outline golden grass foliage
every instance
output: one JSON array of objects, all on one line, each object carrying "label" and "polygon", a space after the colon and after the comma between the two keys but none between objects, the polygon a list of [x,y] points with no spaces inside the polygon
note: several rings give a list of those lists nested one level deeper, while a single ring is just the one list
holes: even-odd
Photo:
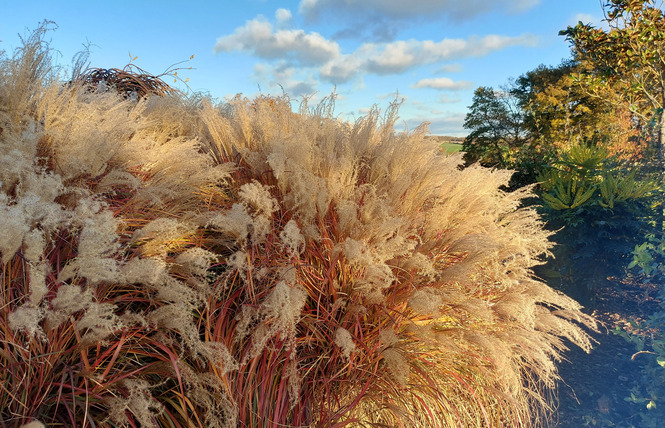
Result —
[{"label": "golden grass foliage", "polygon": [[509,179],[508,173],[474,167],[459,171],[460,157],[441,155],[435,143],[427,142],[425,126],[407,134],[393,131],[398,106],[392,104],[382,116],[376,108],[352,125],[333,117],[333,96],[312,109],[305,103],[293,114],[288,98],[240,98],[216,106],[208,99],[175,95],[127,98],[102,86],[93,91],[81,85],[64,85],[49,74],[48,49],[38,32],[23,48],[0,62],[0,321],[0,403],[2,426],[70,426],[273,427],[281,426],[525,427],[547,425],[558,362],[568,343],[591,348],[583,327],[594,325],[575,302],[532,278],[530,269],[548,249],[547,235],[533,210],[518,207],[527,190],[508,194],[497,189]]}]

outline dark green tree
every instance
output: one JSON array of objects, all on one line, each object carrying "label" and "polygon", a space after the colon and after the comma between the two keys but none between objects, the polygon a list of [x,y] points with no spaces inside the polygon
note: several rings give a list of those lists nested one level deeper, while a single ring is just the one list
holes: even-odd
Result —
[{"label": "dark green tree", "polygon": [[518,104],[518,100],[511,94],[509,90],[497,91],[490,87],[479,87],[474,91],[473,101],[465,118],[464,127],[470,131],[463,143],[464,159],[467,165],[477,162],[486,167],[509,168],[514,165],[513,157],[515,152],[525,141],[524,123],[522,110]]}]

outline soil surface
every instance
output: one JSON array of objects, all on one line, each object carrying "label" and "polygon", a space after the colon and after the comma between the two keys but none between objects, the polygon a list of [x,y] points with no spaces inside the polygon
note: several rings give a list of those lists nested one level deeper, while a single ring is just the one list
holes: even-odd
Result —
[{"label": "soil surface", "polygon": [[593,300],[585,304],[585,312],[593,315],[601,324],[599,332],[591,334],[597,342],[593,350],[588,354],[578,348],[572,348],[566,355],[567,360],[559,364],[560,375],[562,379],[558,386],[559,392],[558,427],[564,428],[595,427],[612,427],[643,428],[639,414],[645,404],[636,404],[625,399],[630,397],[632,389],[638,385],[642,375],[643,367],[650,355],[646,354],[636,354],[636,346],[614,332],[616,328],[630,330],[630,320],[641,321],[658,309],[657,287],[652,284],[644,284],[637,280],[621,280],[614,278],[603,287],[595,291]]}]

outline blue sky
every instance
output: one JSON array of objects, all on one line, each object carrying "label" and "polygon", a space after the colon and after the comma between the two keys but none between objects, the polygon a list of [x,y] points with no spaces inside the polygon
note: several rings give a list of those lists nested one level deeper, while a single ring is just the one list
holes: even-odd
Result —
[{"label": "blue sky", "polygon": [[135,64],[153,74],[159,74],[175,63],[195,57],[182,66],[194,68],[179,72],[192,90],[206,92],[220,101],[240,93],[251,98],[257,94],[281,94],[283,89],[296,101],[309,94],[313,103],[337,89],[336,114],[343,120],[354,120],[375,104],[384,109],[398,95],[403,102],[397,127],[412,129],[427,120],[432,134],[462,136],[467,134],[462,125],[475,88],[482,86],[498,87],[541,64],[556,65],[570,55],[569,46],[557,33],[580,20],[598,25],[603,15],[599,0],[293,0],[192,1],[188,2],[141,0],[105,2],[20,0],[4,5],[0,21],[0,49],[10,53],[20,45],[19,33],[23,35],[45,19],[54,21],[58,28],[48,34],[58,62],[68,67],[74,54],[87,43],[91,44],[90,67],[121,68],[135,55]]}]

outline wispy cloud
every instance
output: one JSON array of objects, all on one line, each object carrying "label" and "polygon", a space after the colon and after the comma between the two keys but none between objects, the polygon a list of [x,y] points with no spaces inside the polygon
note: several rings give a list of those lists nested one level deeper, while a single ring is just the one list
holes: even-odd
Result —
[{"label": "wispy cloud", "polygon": [[464,1],[452,0],[411,0],[407,2],[400,0],[374,0],[352,1],[324,0],[301,0],[299,8],[300,12],[304,14],[307,19],[314,20],[333,14],[355,14],[376,16],[381,15],[394,20],[406,20],[418,16],[436,18],[444,15],[454,19],[468,19],[497,10],[506,10],[514,12],[521,12],[529,9],[539,4],[541,0],[468,0]]},{"label": "wispy cloud", "polygon": [[464,67],[460,64],[456,63],[457,64],[447,64],[441,67],[438,72],[441,73],[459,73],[463,71],[464,71]]},{"label": "wispy cloud", "polygon": [[438,97],[438,101],[443,104],[452,104],[460,102],[462,100],[458,97],[454,97],[454,99],[451,95],[447,94],[442,94]]},{"label": "wispy cloud", "polygon": [[411,86],[414,88],[429,88],[443,90],[449,90],[453,91],[473,88],[474,85],[473,82],[467,81],[453,81],[452,79],[444,77],[438,78],[428,78],[420,80]]},{"label": "wispy cloud", "polygon": [[376,99],[382,101],[389,100],[408,101],[409,97],[407,95],[400,93],[397,89],[396,91],[392,91],[387,93],[379,94],[378,93],[375,97]]},{"label": "wispy cloud", "polygon": [[437,109],[437,104],[433,104],[419,101],[415,100],[410,100],[408,105],[415,107],[417,110],[426,112],[430,116],[438,116],[444,114],[438,107]]}]

